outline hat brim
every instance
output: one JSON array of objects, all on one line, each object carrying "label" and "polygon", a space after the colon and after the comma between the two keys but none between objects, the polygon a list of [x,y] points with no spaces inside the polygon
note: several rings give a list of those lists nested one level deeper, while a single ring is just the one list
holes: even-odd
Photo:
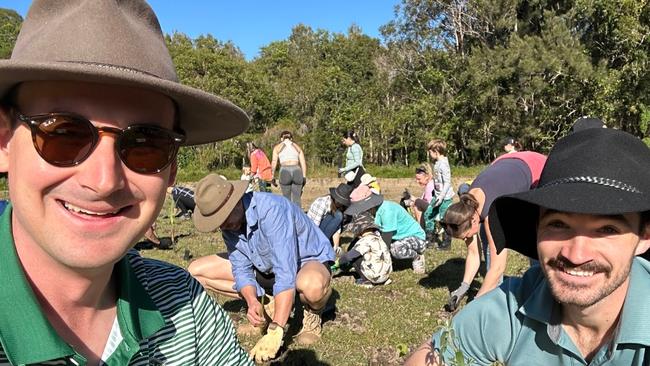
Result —
[{"label": "hat brim", "polygon": [[195,209],[192,216],[194,224],[197,230],[201,232],[212,232],[219,228],[230,214],[245,192],[248,186],[248,181],[240,180],[242,181],[231,181],[233,188],[233,192],[220,209],[210,215],[203,215],[199,209]]},{"label": "hat brim", "polygon": [[532,258],[537,259],[537,225],[540,207],[563,212],[598,215],[613,215],[646,211],[650,209],[650,203],[643,199],[641,194],[627,191],[613,187],[591,183],[566,183],[543,187],[524,192],[500,197],[495,200],[490,209],[489,218],[490,229],[498,254],[506,247]]},{"label": "hat brim", "polygon": [[243,110],[227,100],[201,90],[135,70],[99,64],[64,62],[30,62],[3,60],[0,63],[0,95],[5,95],[11,88],[20,83],[30,81],[78,81],[137,87],[161,93],[168,96],[176,102],[179,114],[180,128],[184,130],[187,136],[184,145],[197,145],[227,139],[240,134],[245,131],[249,124],[249,118]]},{"label": "hat brim", "polygon": [[383,196],[375,194],[370,194],[369,198],[356,202],[352,202],[350,206],[343,212],[347,215],[353,216],[366,211],[372,208],[379,206],[383,203]]},{"label": "hat brim", "polygon": [[338,203],[346,207],[350,206],[350,200],[340,195],[336,190],[336,188],[329,188],[330,196],[333,199]]}]

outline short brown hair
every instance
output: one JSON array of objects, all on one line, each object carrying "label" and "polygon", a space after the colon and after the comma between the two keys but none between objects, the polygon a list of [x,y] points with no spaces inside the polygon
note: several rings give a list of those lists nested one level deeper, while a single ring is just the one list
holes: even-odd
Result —
[{"label": "short brown hair", "polygon": [[427,150],[430,151],[434,151],[442,155],[446,155],[446,153],[447,145],[445,141],[441,139],[432,139],[427,145]]}]

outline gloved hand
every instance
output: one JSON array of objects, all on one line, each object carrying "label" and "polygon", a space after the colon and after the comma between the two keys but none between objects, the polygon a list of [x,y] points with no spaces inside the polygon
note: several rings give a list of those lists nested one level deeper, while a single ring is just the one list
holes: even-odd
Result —
[{"label": "gloved hand", "polygon": [[462,282],[460,286],[455,290],[451,292],[447,305],[449,311],[455,311],[463,297],[464,297],[469,289],[469,284]]},{"label": "gloved hand", "polygon": [[330,267],[331,272],[334,273],[340,269],[340,266],[338,258]]},{"label": "gloved hand", "polygon": [[283,342],[284,331],[282,327],[278,326],[273,329],[268,328],[267,334],[262,337],[256,344],[250,353],[251,356],[258,364],[273,359],[277,354]]}]

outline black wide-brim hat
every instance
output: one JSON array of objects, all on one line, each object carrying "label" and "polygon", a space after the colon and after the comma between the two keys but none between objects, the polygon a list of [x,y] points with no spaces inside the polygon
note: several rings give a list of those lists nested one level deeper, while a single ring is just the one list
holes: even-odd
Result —
[{"label": "black wide-brim hat", "polygon": [[640,212],[650,210],[650,149],[639,139],[625,132],[611,129],[598,128],[585,130],[568,135],[557,142],[550,153],[543,170],[537,188],[528,191],[497,198],[491,206],[489,214],[489,224],[498,254],[506,247],[532,258],[537,258],[537,245],[536,232],[540,207],[564,212],[599,215],[613,215]]},{"label": "black wide-brim hat", "polygon": [[353,189],[350,185],[344,183],[340,183],[336,188],[329,188],[330,196],[337,202],[342,205],[346,207],[350,206],[351,202],[350,199],[350,195]]}]

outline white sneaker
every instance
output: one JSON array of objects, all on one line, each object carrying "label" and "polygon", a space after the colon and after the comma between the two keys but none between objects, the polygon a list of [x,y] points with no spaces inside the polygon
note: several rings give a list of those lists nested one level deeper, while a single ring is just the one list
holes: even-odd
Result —
[{"label": "white sneaker", "polygon": [[424,274],[425,272],[425,258],[424,254],[419,255],[413,259],[412,266],[413,270],[415,274]]}]

